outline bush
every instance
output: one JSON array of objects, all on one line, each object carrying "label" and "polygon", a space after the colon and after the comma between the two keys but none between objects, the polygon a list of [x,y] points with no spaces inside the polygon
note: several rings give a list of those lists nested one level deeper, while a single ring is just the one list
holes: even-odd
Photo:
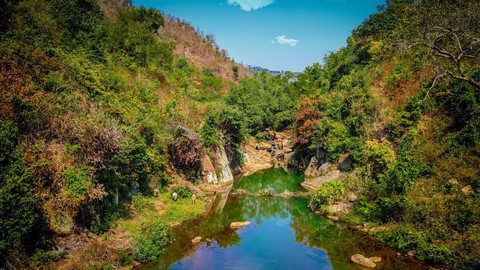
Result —
[{"label": "bush", "polygon": [[134,237],[133,248],[133,257],[137,260],[144,262],[153,261],[157,259],[159,255],[163,252],[168,243],[169,239],[167,234],[168,232],[168,227],[163,224],[158,222],[153,223],[148,225],[143,224],[142,226],[140,235]]},{"label": "bush", "polygon": [[180,198],[190,198],[192,195],[193,194],[191,190],[184,186],[177,185],[172,189],[172,193],[175,192],[179,197]]},{"label": "bush", "polygon": [[[41,236],[41,230],[40,223],[41,219],[38,196],[35,193],[35,186],[34,181],[28,169],[24,167],[23,162],[20,158],[12,165],[8,168],[2,167],[6,169],[5,173],[0,175],[0,263],[3,259],[7,259],[7,253],[14,250],[22,252],[25,247],[36,245],[35,241]],[[21,155],[22,153],[16,154]]]},{"label": "bush", "polygon": [[384,176],[393,166],[395,158],[395,152],[393,151],[391,143],[388,141],[381,142],[375,139],[374,140],[366,141],[365,147],[364,154],[366,160],[367,170],[367,175],[378,181],[384,178]]},{"label": "bush", "polygon": [[154,202],[145,197],[140,194],[138,194],[132,198],[132,202],[134,206],[137,211],[149,210],[154,209]]},{"label": "bush", "polygon": [[64,181],[66,188],[66,194],[74,200],[76,201],[80,201],[85,198],[89,189],[91,183],[89,177],[90,169],[88,168],[79,169],[71,167],[64,171],[61,175]]},{"label": "bush", "polygon": [[14,123],[10,121],[0,121],[0,167],[4,167],[10,162],[13,157],[17,142],[18,138],[18,130]]},{"label": "bush", "polygon": [[330,204],[336,201],[341,199],[345,192],[345,187],[343,181],[339,179],[324,183],[316,192],[310,203],[311,207],[316,210],[320,209],[322,206]]},{"label": "bush", "polygon": [[222,78],[208,77],[202,80],[202,86],[205,88],[209,88],[213,90],[214,92],[218,92],[222,89],[223,85]]}]

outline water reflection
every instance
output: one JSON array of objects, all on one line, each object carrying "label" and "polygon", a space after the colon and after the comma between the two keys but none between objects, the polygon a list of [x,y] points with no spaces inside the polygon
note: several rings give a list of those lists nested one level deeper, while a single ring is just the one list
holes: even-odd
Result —
[{"label": "water reflection", "polygon": [[[141,269],[294,269],[362,269],[350,262],[350,256],[355,253],[361,253],[367,256],[381,256],[385,261],[378,265],[377,269],[426,269],[422,264],[401,256],[397,256],[395,252],[380,245],[365,235],[343,228],[337,224],[314,215],[306,207],[308,203],[308,199],[287,199],[271,197],[228,197],[228,193],[216,197],[215,202],[207,215],[197,220],[182,225],[173,229],[172,236],[175,240],[157,262],[141,267]],[[251,225],[237,231],[230,229],[230,222],[250,220]],[[202,236],[202,242],[199,246],[192,244],[191,240],[197,236]]]}]

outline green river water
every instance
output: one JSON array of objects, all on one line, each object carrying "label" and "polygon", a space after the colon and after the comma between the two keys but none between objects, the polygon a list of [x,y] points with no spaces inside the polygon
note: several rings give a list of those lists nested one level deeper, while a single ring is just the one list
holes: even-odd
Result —
[{"label": "green river water", "polygon": [[[308,198],[293,198],[289,199],[269,197],[230,197],[226,194],[217,195],[213,206],[206,215],[198,219],[175,227],[171,233],[173,242],[158,261],[139,267],[142,269],[300,269],[364,269],[350,261],[351,254],[360,253],[368,256],[381,256],[383,260],[375,269],[429,269],[424,265],[404,256],[374,241],[370,237],[343,227],[329,220],[316,216],[307,209]],[[233,188],[241,188],[252,192],[268,188],[276,192],[282,192],[286,189],[290,191],[304,191],[299,183],[303,181],[302,176],[286,172],[281,169],[270,169],[237,180]],[[229,226],[231,222],[250,220],[251,224],[239,230],[232,230]],[[195,245],[190,241],[197,236],[202,236],[202,242]]]}]

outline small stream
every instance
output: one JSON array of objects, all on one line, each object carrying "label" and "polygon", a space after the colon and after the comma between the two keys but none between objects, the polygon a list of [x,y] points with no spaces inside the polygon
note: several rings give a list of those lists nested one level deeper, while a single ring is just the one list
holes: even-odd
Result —
[{"label": "small stream", "polygon": [[[378,243],[362,233],[352,231],[333,222],[314,215],[307,208],[308,198],[300,198],[248,197],[230,197],[226,194],[218,195],[211,209],[205,216],[173,228],[172,235],[174,241],[158,261],[140,267],[140,269],[333,269],[364,269],[350,262],[350,256],[356,253],[360,253],[366,256],[380,256],[383,260],[375,269],[428,269],[425,265],[403,256],[398,256],[396,252]],[[299,175],[285,172],[281,169],[269,169],[235,181],[234,188],[240,188],[253,192],[267,188],[277,193],[285,190],[294,191],[304,191],[299,184],[304,179]],[[250,220],[252,224],[236,231],[229,228],[231,222]],[[197,236],[202,236],[201,244],[192,244],[191,240]]]}]

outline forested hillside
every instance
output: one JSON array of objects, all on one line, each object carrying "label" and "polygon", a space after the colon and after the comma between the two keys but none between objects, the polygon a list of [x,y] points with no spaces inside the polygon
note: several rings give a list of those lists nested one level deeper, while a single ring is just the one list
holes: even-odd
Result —
[{"label": "forested hillside", "polygon": [[[51,249],[55,235],[68,235],[84,229],[98,234],[107,230],[128,201],[136,194],[152,195],[154,190],[164,190],[171,181],[173,173],[168,173],[168,146],[181,145],[186,130],[197,131],[202,121],[201,115],[215,105],[232,82],[244,76],[228,57],[217,60],[217,64],[231,67],[230,74],[224,75],[208,67],[197,66],[175,53],[176,40],[163,38],[165,17],[157,10],[134,7],[127,1],[65,0],[1,1],[0,44],[0,90],[2,98],[0,102],[0,164],[1,168],[0,203],[0,264],[26,266],[23,258],[43,249]],[[220,53],[213,41],[200,36],[189,28],[184,33],[204,42],[203,46],[210,46],[210,53]]]},{"label": "forested hillside", "polygon": [[480,64],[480,34],[478,26],[480,22],[480,6],[478,1],[433,1],[391,1],[354,30],[348,41],[348,46],[326,57],[324,65],[314,65],[306,70],[295,87],[313,93],[302,97],[295,119],[297,150],[307,156],[324,152],[328,161],[336,162],[345,152],[353,165],[344,180],[335,180],[322,186],[312,200],[313,209],[328,214],[328,205],[348,200],[349,194],[357,194],[360,201],[353,206],[353,213],[341,218],[350,223],[361,225],[368,221],[367,227],[377,227],[375,235],[381,240],[422,260],[429,260],[452,269],[477,269],[480,265],[478,250],[480,246],[479,170],[480,154]]},{"label": "forested hillside", "polygon": [[[319,163],[346,164],[340,168],[345,177],[328,181],[317,190],[310,203],[311,210],[323,215],[331,215],[329,206],[343,202],[350,205],[352,211],[338,217],[344,223],[371,227],[376,238],[413,257],[453,269],[478,269],[480,265],[480,68],[480,3],[476,1],[407,0],[389,1],[353,31],[346,46],[326,56],[322,64],[313,64],[298,75],[289,72],[275,76],[263,72],[251,75],[214,44],[214,36],[203,36],[186,22],[164,15],[158,10],[132,6],[129,1],[98,0],[0,0],[0,204],[0,267],[40,267],[60,259],[63,254],[55,249],[59,238],[86,232],[101,235],[114,227],[132,205],[148,214],[155,209],[151,197],[167,190],[169,184],[179,177],[194,184],[207,182],[205,167],[213,161],[209,172],[222,176],[220,152],[225,152],[232,171],[239,173],[244,156],[239,149],[250,135],[260,141],[269,140],[269,131],[293,130],[295,151],[289,164],[302,172],[314,156]],[[131,265],[131,258],[143,262],[155,259],[167,243],[164,225],[146,219],[133,230],[133,252],[115,254],[115,265]],[[185,220],[182,210],[169,217],[169,222]],[[179,187],[178,193],[187,197],[192,193]]]}]

